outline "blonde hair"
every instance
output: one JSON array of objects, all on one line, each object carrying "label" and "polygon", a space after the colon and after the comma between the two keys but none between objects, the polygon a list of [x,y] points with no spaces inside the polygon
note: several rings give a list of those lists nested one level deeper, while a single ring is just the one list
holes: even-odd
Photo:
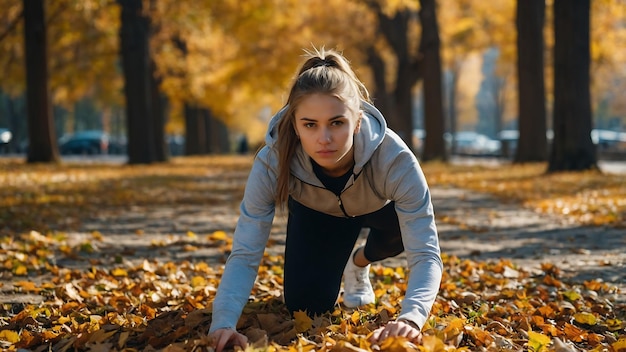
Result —
[{"label": "blonde hair", "polygon": [[370,101],[369,94],[365,86],[356,76],[347,59],[335,50],[322,50],[306,51],[306,60],[298,72],[290,91],[285,107],[285,111],[278,123],[277,141],[276,146],[279,157],[276,196],[276,203],[281,205],[285,204],[289,196],[289,186],[291,177],[290,166],[298,143],[294,122],[296,108],[303,99],[312,94],[329,94],[343,101],[349,109],[356,113],[360,110],[361,100]]}]

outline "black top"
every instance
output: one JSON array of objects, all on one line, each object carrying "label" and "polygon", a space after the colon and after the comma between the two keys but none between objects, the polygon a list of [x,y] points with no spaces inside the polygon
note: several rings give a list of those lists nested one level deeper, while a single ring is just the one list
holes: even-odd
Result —
[{"label": "black top", "polygon": [[346,184],[353,172],[353,167],[347,172],[343,175],[336,177],[331,177],[324,173],[323,168],[311,159],[312,166],[315,174],[325,187],[337,195],[340,195]]}]

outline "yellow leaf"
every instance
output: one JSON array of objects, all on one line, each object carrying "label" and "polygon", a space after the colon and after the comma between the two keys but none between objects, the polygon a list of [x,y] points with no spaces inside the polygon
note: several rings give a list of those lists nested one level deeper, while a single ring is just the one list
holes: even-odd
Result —
[{"label": "yellow leaf", "polygon": [[28,274],[28,272],[27,267],[21,264],[17,266],[13,271],[14,274],[20,276],[24,276]]},{"label": "yellow leaf", "polygon": [[332,343],[332,341],[326,341],[330,344],[334,345],[333,351],[356,352],[365,352],[368,350],[352,345],[350,342],[341,340],[337,342],[336,343],[336,344]]},{"label": "yellow leaf", "polygon": [[445,345],[443,341],[439,338],[435,336],[429,335],[425,335],[422,339],[422,345],[425,347],[426,351],[443,351]]},{"label": "yellow leaf", "polygon": [[28,281],[20,281],[14,283],[14,286],[19,287],[21,287],[23,291],[28,292],[38,292],[42,290],[38,288],[37,287],[34,282]]},{"label": "yellow leaf", "polygon": [[606,324],[611,332],[616,331],[621,329],[626,326],[626,324],[620,320],[618,319],[607,319]]},{"label": "yellow leaf", "polygon": [[386,276],[393,276],[395,272],[393,268],[389,267],[385,267],[383,270],[383,275]]},{"label": "yellow leaf", "polygon": [[7,342],[14,343],[20,341],[20,338],[18,333],[14,331],[10,330],[3,330],[1,331],[0,332],[0,340],[9,341]]},{"label": "yellow leaf", "polygon": [[446,336],[446,340],[452,337],[457,336],[463,331],[463,328],[465,324],[465,319],[458,318],[454,317],[448,324],[443,331],[444,335]]},{"label": "yellow leaf", "polygon": [[92,234],[92,238],[94,238],[94,239],[99,241],[103,241],[103,235],[98,231],[93,231]]},{"label": "yellow leaf", "polygon": [[395,270],[396,274],[401,278],[405,278],[405,272],[403,267],[396,267]]},{"label": "yellow leaf", "polygon": [[620,338],[618,341],[614,342],[611,346],[616,352],[622,352],[626,351],[626,338]]},{"label": "yellow leaf", "polygon": [[361,317],[359,312],[357,311],[355,311],[351,316],[351,321],[355,324],[356,324],[360,321],[360,317]]},{"label": "yellow leaf", "polygon": [[111,275],[115,276],[116,277],[124,277],[128,276],[128,274],[126,270],[122,268],[116,268],[111,271]]},{"label": "yellow leaf", "polygon": [[228,235],[223,231],[215,231],[209,237],[208,236],[209,240],[218,241],[220,240],[225,241],[228,239]]},{"label": "yellow leaf", "polygon": [[567,299],[571,301],[575,301],[582,298],[582,297],[579,293],[570,290],[563,293],[563,294]]},{"label": "yellow leaf", "polygon": [[528,331],[529,339],[528,343],[528,347],[533,351],[538,352],[542,351],[547,350],[547,346],[551,341],[550,337],[546,335],[539,333],[531,331]]},{"label": "yellow leaf", "polygon": [[295,324],[295,328],[297,332],[301,333],[311,329],[313,320],[306,314],[307,313],[302,311],[298,311],[294,313]]},{"label": "yellow leaf", "polygon": [[[393,336],[385,339],[380,346],[381,351],[397,352],[412,351],[416,349],[414,345],[405,337],[399,336]],[[436,338],[426,341],[433,345],[427,346],[424,347],[438,348],[444,346],[443,342]],[[434,349],[431,351],[440,351],[444,349]]]},{"label": "yellow leaf", "polygon": [[587,312],[580,312],[582,313],[578,313],[574,314],[574,317],[575,321],[581,324],[592,325],[596,325],[597,321],[596,317],[592,314]]},{"label": "yellow leaf", "polygon": [[201,276],[194,276],[191,281],[191,286],[195,288],[196,287],[201,287],[206,286],[206,282],[207,283],[205,278]]},{"label": "yellow leaf", "polygon": [[[51,340],[57,337],[58,337],[59,334],[53,331],[47,330],[41,333],[41,338],[45,341]],[[62,327],[57,325],[57,326],[52,327],[53,330],[56,328],[60,329],[58,330],[62,329]]]},{"label": "yellow leaf", "polygon": [[192,239],[196,239],[197,237],[197,236],[194,232],[190,231],[187,231],[187,234],[186,234],[188,238]]}]

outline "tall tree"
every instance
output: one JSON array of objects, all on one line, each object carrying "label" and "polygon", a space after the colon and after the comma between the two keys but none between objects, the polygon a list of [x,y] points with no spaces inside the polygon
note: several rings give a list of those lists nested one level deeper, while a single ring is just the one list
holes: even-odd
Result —
[{"label": "tall tree", "polygon": [[162,162],[168,161],[170,156],[169,151],[167,147],[165,130],[166,122],[166,114],[167,98],[159,88],[162,81],[158,74],[154,60],[150,60],[151,73],[150,80],[152,110],[154,115],[153,119],[155,128],[154,127],[153,141],[155,148],[155,161]]},{"label": "tall tree", "polygon": [[[160,88],[163,80],[158,71],[156,62],[152,53],[150,55],[150,94],[151,106],[153,114],[154,129],[153,140],[155,152],[155,161],[163,162],[168,161],[170,156],[166,141],[165,127],[166,125],[166,112],[167,98]],[[151,36],[155,36],[161,29],[160,23],[154,24],[152,19],[150,25],[152,31]],[[149,6],[151,11],[155,10],[157,6],[156,0],[150,0]]]},{"label": "tall tree", "polygon": [[208,113],[204,110],[207,110],[190,103],[185,103],[184,107],[185,125],[185,138],[184,155],[203,155],[208,153],[207,133],[208,129],[208,123],[207,119]]},{"label": "tall tree", "polygon": [[546,132],[546,114],[544,68],[544,39],[543,34],[545,18],[545,0],[517,0],[516,17],[517,39],[518,112],[518,122],[519,138],[514,162],[519,163],[541,161],[547,161],[548,151]]},{"label": "tall tree", "polygon": [[591,139],[592,119],[590,97],[590,0],[554,0],[554,33],[555,37],[554,58],[554,104],[553,121],[554,137],[549,160],[548,171],[559,171],[597,169],[597,160],[594,146]]},{"label": "tall tree", "polygon": [[443,135],[445,131],[445,120],[443,110],[442,73],[441,64],[439,30],[436,13],[436,4],[435,0],[420,0],[421,8],[419,13],[422,29],[419,51],[422,58],[421,67],[423,79],[424,103],[424,122],[426,134],[422,156],[422,160],[426,161],[433,160],[447,160],[446,150]]},{"label": "tall tree", "polygon": [[229,132],[226,124],[215,116],[210,109],[206,109],[206,114],[207,124],[206,122],[207,150],[212,154],[228,154],[230,150]]},{"label": "tall tree", "polygon": [[60,162],[52,114],[48,82],[47,39],[44,4],[44,0],[23,0],[24,31],[26,73],[26,90],[29,145],[27,159],[28,163],[41,162]]},{"label": "tall tree", "polygon": [[143,164],[158,161],[155,137],[156,122],[154,116],[152,97],[152,71],[149,40],[150,36],[150,20],[145,11],[142,0],[117,0],[121,7],[121,17],[120,40],[123,72],[124,76],[124,92],[126,100],[126,111],[128,142],[127,150],[129,164]]},{"label": "tall tree", "polygon": [[[210,125],[211,113],[209,109],[201,106],[196,102],[197,98],[193,97],[192,93],[188,91],[192,81],[192,76],[186,69],[178,75],[187,83],[183,90],[185,90],[184,95],[183,111],[185,130],[185,136],[184,155],[205,155],[210,153]],[[181,61],[185,62],[188,60],[189,50],[187,42],[178,36],[171,39],[180,54]]]},{"label": "tall tree", "polygon": [[[411,20],[415,18],[415,10],[409,7],[401,7],[392,12],[382,6],[381,2],[374,0],[365,0],[366,4],[376,13],[378,20],[378,26],[386,41],[393,53],[395,62],[394,83],[393,87],[387,88],[386,77],[375,73],[382,68],[378,66],[383,62],[377,47],[369,48],[367,52],[369,56],[368,63],[376,65],[372,67],[376,81],[375,102],[380,100],[389,124],[407,144],[411,144],[413,124],[412,119],[413,88],[420,78],[420,58],[416,50],[411,50],[411,44],[409,38],[409,31]],[[388,95],[383,98],[383,94]]]}]

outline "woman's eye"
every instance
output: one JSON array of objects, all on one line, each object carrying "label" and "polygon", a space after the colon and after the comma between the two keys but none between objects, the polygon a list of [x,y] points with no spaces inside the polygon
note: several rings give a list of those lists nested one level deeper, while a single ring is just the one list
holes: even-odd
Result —
[{"label": "woman's eye", "polygon": [[334,126],[339,126],[343,125],[343,121],[333,121],[332,124]]},{"label": "woman's eye", "polygon": [[313,123],[305,123],[304,126],[306,128],[311,128],[315,126],[315,124]]}]

